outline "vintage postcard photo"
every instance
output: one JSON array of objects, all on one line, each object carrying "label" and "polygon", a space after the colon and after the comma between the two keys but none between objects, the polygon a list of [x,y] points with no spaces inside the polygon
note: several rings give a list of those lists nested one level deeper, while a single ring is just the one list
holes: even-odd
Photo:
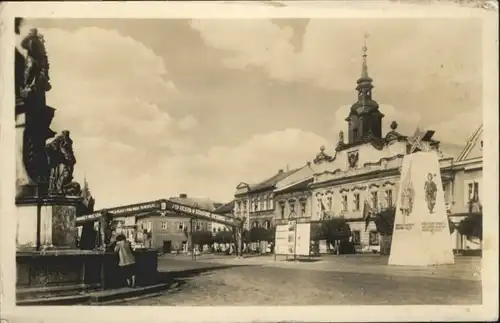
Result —
[{"label": "vintage postcard photo", "polygon": [[[153,318],[193,305],[204,309],[185,309],[174,321],[267,320],[308,320],[348,321],[494,318],[498,287],[496,257],[498,237],[497,180],[497,37],[495,4],[434,6],[393,4],[383,9],[321,3],[260,3],[124,4],[52,4],[53,10],[8,3],[2,17],[2,95],[2,276],[2,291],[9,294],[13,315],[1,315],[9,323],[35,308],[46,313],[82,313],[91,305],[118,315],[124,320]],[[290,311],[314,309],[316,316],[294,316],[279,306],[290,306]],[[345,317],[321,306],[347,306]],[[418,306],[413,319],[406,306]],[[373,316],[362,306],[373,306]],[[205,310],[220,313],[202,315]]]}]

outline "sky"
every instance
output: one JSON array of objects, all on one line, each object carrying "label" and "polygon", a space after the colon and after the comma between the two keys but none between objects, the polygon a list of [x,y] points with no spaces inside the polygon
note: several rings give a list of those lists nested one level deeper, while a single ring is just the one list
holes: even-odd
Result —
[{"label": "sky", "polygon": [[415,19],[253,19],[249,20],[123,19],[27,19],[22,29],[23,35],[32,27],[37,27],[44,36],[48,53],[52,89],[47,95],[48,104],[57,109],[52,125],[54,131],[71,130],[76,158],[75,180],[82,182],[86,176],[98,208],[142,202],[185,193],[193,197],[208,197],[217,202],[230,202],[239,182],[255,183],[273,175],[280,169],[300,167],[313,160],[322,144],[332,153],[340,131],[346,129],[345,117],[351,104],[356,100],[355,85],[360,75],[362,49],[367,32],[368,70],[374,81],[373,96],[384,114],[383,133],[388,132],[391,121],[397,121],[400,133],[412,134],[417,126],[436,131],[434,139],[441,140],[444,153],[457,154],[469,136],[482,121],[482,59],[481,26],[480,20],[447,18]]}]

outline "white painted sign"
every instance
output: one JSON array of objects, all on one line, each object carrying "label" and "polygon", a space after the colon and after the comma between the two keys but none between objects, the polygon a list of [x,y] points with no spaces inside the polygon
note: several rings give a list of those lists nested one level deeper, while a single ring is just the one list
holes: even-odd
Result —
[{"label": "white painted sign", "polygon": [[395,222],[389,260],[390,265],[427,265],[454,264],[454,259],[447,215],[438,158],[434,152],[418,152],[404,157],[398,196]]},{"label": "white painted sign", "polygon": [[310,244],[311,238],[310,240],[311,232],[311,224],[309,223],[298,223],[296,229],[296,233],[295,254],[298,255],[305,256],[309,256],[310,254]]},{"label": "white painted sign", "polygon": [[288,254],[288,237],[289,233],[288,229],[288,225],[284,224],[286,225],[280,225],[276,226],[275,248],[275,253],[281,255]]}]

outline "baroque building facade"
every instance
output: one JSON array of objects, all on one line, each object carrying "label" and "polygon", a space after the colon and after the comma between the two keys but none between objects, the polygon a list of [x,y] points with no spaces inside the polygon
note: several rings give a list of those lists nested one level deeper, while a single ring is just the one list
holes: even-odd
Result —
[{"label": "baroque building facade", "polygon": [[276,207],[275,203],[274,190],[279,182],[298,171],[300,169],[286,170],[280,169],[278,173],[257,184],[249,184],[245,182],[241,182],[236,189],[234,203],[234,215],[237,217],[245,218],[244,228],[249,230],[253,227],[258,227],[269,228],[273,226],[274,222],[274,215]]},{"label": "baroque building facade", "polygon": [[[348,124],[347,139],[341,131],[335,148],[330,150],[322,146],[312,163],[290,172],[281,172],[257,185],[239,184],[235,196],[235,215],[247,217],[247,228],[252,225],[259,225],[273,218],[272,225],[283,224],[290,218],[300,218],[314,221],[334,217],[342,217],[349,223],[353,236],[353,241],[361,250],[379,250],[379,235],[373,222],[366,224],[363,218],[363,208],[365,201],[373,209],[378,211],[396,206],[401,168],[404,156],[411,152],[412,146],[416,140],[428,151],[434,152],[438,155],[446,206],[449,217],[456,225],[469,214],[482,214],[481,200],[482,156],[482,125],[473,134],[456,160],[450,156],[446,156],[441,152],[439,141],[433,139],[434,131],[417,131],[409,136],[399,133],[397,122],[393,121],[388,132],[383,134],[382,121],[384,116],[373,96],[373,80],[368,74],[366,47],[364,47],[361,74],[356,86],[357,98],[345,119]],[[463,237],[455,230],[452,236],[456,249],[473,248],[470,241]]]},{"label": "baroque building facade", "polygon": [[[444,158],[439,150],[439,142],[432,139],[433,131],[422,132],[417,129],[413,137],[405,136],[397,131],[397,122],[392,122],[390,131],[384,136],[382,126],[384,115],[379,108],[379,104],[373,99],[373,79],[369,76],[366,51],[364,46],[361,75],[357,82],[357,99],[351,107],[348,115],[345,120],[348,124],[347,140],[344,139],[344,135],[341,131],[335,149],[330,153],[322,146],[314,161],[315,169],[313,182],[309,187],[312,192],[313,204],[313,212],[317,218],[334,217],[343,217],[350,225],[353,235],[354,243],[360,245],[361,249],[379,250],[379,238],[374,223],[369,223],[367,228],[363,218],[363,208],[366,200],[372,210],[380,210],[394,206],[396,202],[400,172],[404,156],[410,152],[411,146],[410,138],[417,138],[426,149],[441,155],[440,163],[451,163],[452,158]],[[448,180],[443,175],[443,181]]]}]

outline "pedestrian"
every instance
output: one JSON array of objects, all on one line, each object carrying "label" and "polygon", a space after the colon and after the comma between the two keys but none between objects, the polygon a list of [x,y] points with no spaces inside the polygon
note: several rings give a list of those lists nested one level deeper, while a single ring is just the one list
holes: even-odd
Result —
[{"label": "pedestrian", "polygon": [[119,264],[125,276],[127,283],[129,287],[135,288],[135,259],[129,242],[128,242],[123,234],[119,234],[116,238],[116,245],[114,249],[119,255]]}]

